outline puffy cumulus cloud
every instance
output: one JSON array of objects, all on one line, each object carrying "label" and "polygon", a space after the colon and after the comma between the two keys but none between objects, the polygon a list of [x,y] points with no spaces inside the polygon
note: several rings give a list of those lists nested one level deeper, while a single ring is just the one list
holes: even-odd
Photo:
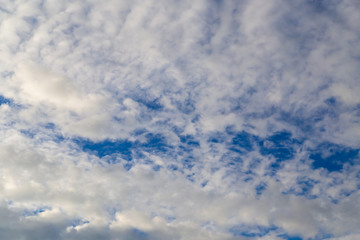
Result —
[{"label": "puffy cumulus cloud", "polygon": [[358,237],[359,215],[359,115],[359,46],[360,32],[357,26],[360,4],[355,1],[216,1],[101,1],[4,1],[0,1],[0,213],[0,237],[6,239],[274,239],[300,238],[305,239],[354,239]]},{"label": "puffy cumulus cloud", "polygon": [[[127,172],[121,165],[98,164],[98,159],[88,159],[85,153],[78,153],[74,156],[64,151],[65,147],[59,148],[55,143],[49,147],[49,143],[35,147],[28,144],[15,144],[24,137],[19,137],[1,146],[1,196],[4,202],[2,208],[7,220],[1,223],[1,228],[6,229],[1,236],[19,237],[28,233],[30,229],[48,229],[43,232],[28,235],[28,239],[35,239],[41,234],[47,239],[68,239],[73,237],[100,236],[110,239],[129,239],[133,238],[166,239],[170,237],[192,239],[233,239],[232,235],[223,230],[243,223],[249,226],[258,225],[269,227],[275,225],[279,227],[278,234],[284,231],[289,234],[310,237],[317,236],[319,227],[325,231],[330,231],[337,236],[357,228],[359,222],[357,212],[359,196],[355,194],[338,204],[331,203],[330,200],[318,199],[308,200],[304,197],[281,194],[281,185],[270,180],[268,189],[258,199],[252,188],[244,185],[241,190],[221,192],[215,189],[209,190],[193,184],[179,175],[173,175],[164,170],[154,173],[149,166],[139,164]],[[350,221],[342,224],[338,222],[345,218]],[[13,221],[12,227],[9,228],[9,221]]]},{"label": "puffy cumulus cloud", "polygon": [[[102,167],[97,164],[89,162],[86,156],[80,154],[70,160],[67,154],[58,152],[54,155],[56,149],[49,150],[49,145],[37,150],[23,146],[16,145],[9,143],[1,147],[2,198],[9,201],[3,206],[6,216],[11,214],[11,218],[0,226],[6,230],[9,220],[15,221],[14,228],[1,233],[4,238],[9,231],[10,236],[24,236],[32,226],[39,228],[48,228],[50,223],[52,230],[45,234],[51,234],[45,239],[58,238],[62,235],[66,238],[92,235],[105,236],[110,239],[118,239],[115,235],[123,236],[127,239],[133,237],[141,237],[142,233],[151,236],[151,239],[166,239],[172,236],[182,237],[186,236],[190,239],[204,239],[208,237],[212,239],[221,239],[227,235],[203,230],[199,225],[199,220],[188,218],[192,211],[186,207],[193,205],[197,206],[199,201],[208,199],[201,191],[180,178],[168,175],[165,171],[155,174],[145,166],[139,166],[128,172],[121,166],[115,166],[107,165]],[[169,224],[168,219],[173,216],[180,217]],[[27,239],[36,239],[37,235],[30,234]],[[169,182],[162,189],[159,185]],[[177,194],[173,189],[179,189]]]},{"label": "puffy cumulus cloud", "polygon": [[70,111],[80,114],[85,111],[94,110],[95,112],[99,110],[102,104],[100,96],[92,95],[86,95],[79,90],[70,80],[65,77],[56,74],[46,69],[33,64],[26,65],[20,65],[15,71],[15,75],[11,82],[16,93],[12,96],[15,100],[17,102],[24,105],[28,104],[33,105],[37,105],[47,103],[60,110],[64,109]]},{"label": "puffy cumulus cloud", "polygon": [[[94,93],[87,93],[77,86],[69,79],[46,68],[32,63],[27,64],[21,64],[15,69],[13,77],[8,80],[7,88],[4,95],[14,100],[14,103],[24,107],[19,111],[19,115],[24,123],[24,124],[35,125],[41,122],[52,122],[61,127],[62,131],[65,135],[73,135],[94,138],[102,138],[111,136],[111,124],[112,118],[108,111],[116,107],[116,102],[111,107],[111,102],[104,94]],[[42,116],[38,116],[39,112]]]}]

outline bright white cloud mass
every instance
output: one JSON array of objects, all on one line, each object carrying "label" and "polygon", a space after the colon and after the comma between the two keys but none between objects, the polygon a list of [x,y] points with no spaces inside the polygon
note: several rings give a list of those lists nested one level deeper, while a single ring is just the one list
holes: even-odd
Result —
[{"label": "bright white cloud mass", "polygon": [[249,239],[270,240],[358,240],[360,235],[360,2],[356,0],[270,0],[183,0],[153,0],[137,1],[115,0],[0,0],[0,239],[49,240],[91,239],[126,240],[243,240]]}]

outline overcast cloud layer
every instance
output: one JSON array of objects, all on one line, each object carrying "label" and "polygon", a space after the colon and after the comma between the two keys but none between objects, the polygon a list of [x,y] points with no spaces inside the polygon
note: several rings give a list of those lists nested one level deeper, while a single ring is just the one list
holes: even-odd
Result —
[{"label": "overcast cloud layer", "polygon": [[51,240],[73,239],[146,240],[232,240],[236,239],[299,240],[311,239],[352,240],[360,239],[360,27],[360,2],[356,0],[297,0],[293,1],[267,0],[154,0],[136,1],[114,0],[0,0],[0,239]]}]

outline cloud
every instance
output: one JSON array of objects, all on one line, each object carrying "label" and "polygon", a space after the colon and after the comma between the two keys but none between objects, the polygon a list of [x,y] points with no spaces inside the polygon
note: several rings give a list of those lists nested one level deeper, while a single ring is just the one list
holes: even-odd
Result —
[{"label": "cloud", "polygon": [[359,35],[357,24],[359,5],[356,1],[271,1],[144,1],[49,1],[14,1],[2,4],[0,18],[0,146],[0,237],[8,239],[215,239],[352,239],[357,238],[359,222],[359,128]]},{"label": "cloud", "polygon": [[106,98],[100,94],[93,93],[87,94],[65,77],[55,73],[47,69],[34,64],[24,64],[19,66],[15,71],[15,75],[11,80],[11,90],[7,91],[8,96],[13,98],[17,104],[24,106],[24,109],[19,113],[23,119],[28,122],[32,122],[36,121],[37,115],[40,112],[46,116],[45,119],[39,119],[39,121],[46,121],[53,122],[61,127],[64,134],[75,134],[87,137],[93,137],[97,136],[101,138],[101,135],[112,130],[105,127],[112,119],[107,112],[105,107],[108,103]]},{"label": "cloud", "polygon": [[20,103],[27,104],[25,103],[35,104],[48,103],[55,106],[56,108],[65,109],[69,111],[73,111],[77,114],[90,109],[90,107],[96,110],[100,108],[100,102],[95,100],[96,96],[84,96],[69,79],[58,75],[36,65],[32,64],[33,65],[20,65],[15,72],[15,79],[13,79],[15,85],[19,88],[19,93]]}]

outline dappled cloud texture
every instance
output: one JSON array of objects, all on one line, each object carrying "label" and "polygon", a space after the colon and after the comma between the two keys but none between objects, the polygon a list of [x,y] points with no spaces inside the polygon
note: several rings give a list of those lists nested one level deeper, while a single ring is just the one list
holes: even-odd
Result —
[{"label": "dappled cloud texture", "polygon": [[214,240],[253,239],[300,240],[311,239],[354,240],[360,238],[360,160],[359,156],[360,126],[360,2],[355,0],[236,1],[228,0],[167,1],[157,0],[134,1],[0,0],[0,239],[53,240],[59,239],[160,240]]}]

